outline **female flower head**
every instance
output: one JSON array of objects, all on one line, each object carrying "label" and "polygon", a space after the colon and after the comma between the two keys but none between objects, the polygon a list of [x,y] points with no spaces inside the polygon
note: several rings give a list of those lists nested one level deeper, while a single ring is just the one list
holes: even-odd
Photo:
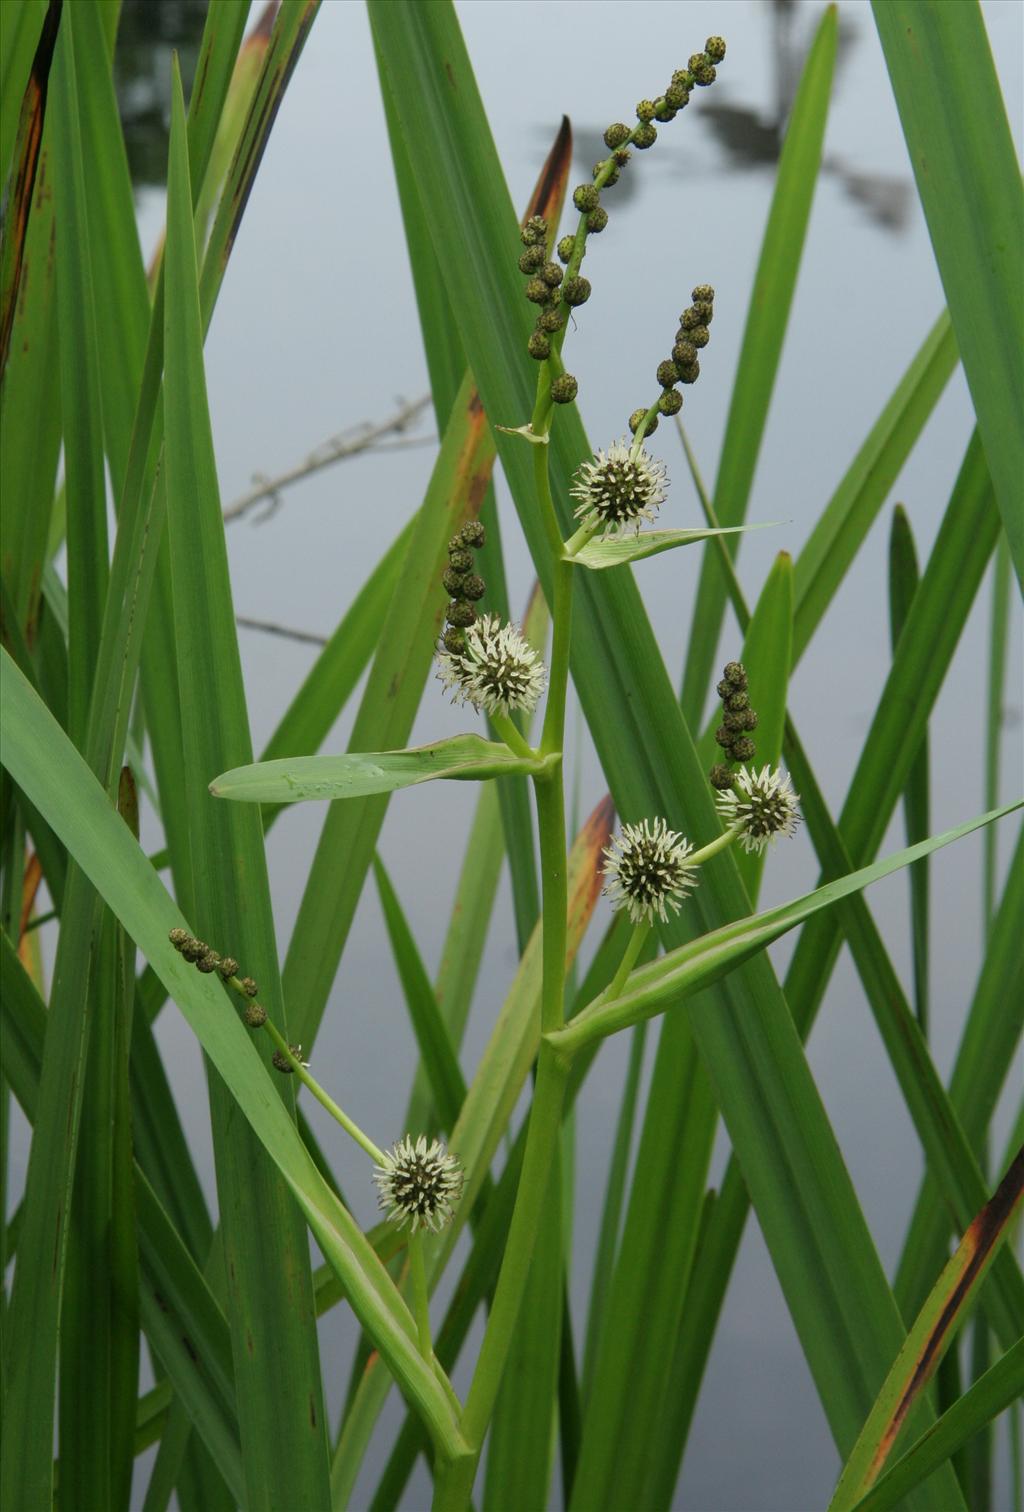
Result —
[{"label": "female flower head", "polygon": [[408,1135],[392,1148],[374,1168],[374,1179],[379,1189],[379,1204],[388,1217],[410,1225],[413,1232],[423,1226],[439,1233],[452,1217],[463,1186],[462,1166],[447,1150],[443,1142],[435,1139],[428,1147],[426,1138],[420,1135],[415,1142]]},{"label": "female flower head", "polygon": [[546,670],[538,655],[514,625],[502,625],[497,616],[485,615],[465,630],[464,648],[459,652],[441,651],[438,656],[439,676],[457,702],[469,703],[476,709],[507,717],[514,711],[533,712],[545,684]]},{"label": "female flower head", "polygon": [[608,880],[603,891],[611,900],[613,909],[626,908],[633,923],[651,923],[656,916],[664,923],[667,919],[666,906],[679,913],[682,901],[692,892],[697,880],[697,869],[686,864],[693,846],[679,834],[669,829],[663,817],[636,825],[624,824],[621,834],[604,852],[607,859],[603,871]]},{"label": "female flower head", "polygon": [[789,776],[766,765],[759,773],[750,768],[742,768],[735,775],[733,788],[717,794],[716,803],[724,823],[729,827],[742,826],[738,841],[747,852],[762,852],[777,836],[792,837],[800,821],[798,806],[799,795],[793,792]]},{"label": "female flower head", "polygon": [[584,522],[596,516],[607,531],[618,531],[633,524],[639,532],[641,520],[653,521],[658,508],[666,497],[667,477],[665,465],[641,449],[634,458],[624,437],[579,466],[570,494],[579,501],[575,515]]}]

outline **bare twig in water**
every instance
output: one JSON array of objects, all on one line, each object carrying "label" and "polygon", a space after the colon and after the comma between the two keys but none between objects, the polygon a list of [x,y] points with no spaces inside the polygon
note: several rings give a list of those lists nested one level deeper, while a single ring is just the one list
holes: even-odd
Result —
[{"label": "bare twig in water", "polygon": [[260,631],[303,643],[324,647],[327,643],[327,637],[313,633],[284,626],[277,623],[240,615],[236,615],[236,624],[242,627]]},{"label": "bare twig in water", "polygon": [[269,501],[269,507],[262,519],[267,517],[279,506],[281,489],[335,463],[371,449],[390,449],[402,445],[420,445],[428,443],[433,437],[406,438],[403,442],[392,442],[389,448],[378,446],[384,438],[402,433],[417,419],[431,401],[428,395],[401,405],[393,415],[378,423],[366,423],[335,436],[320,446],[301,463],[272,479],[256,475],[252,489],[224,509],[223,518],[226,523],[236,520],[263,501]]}]

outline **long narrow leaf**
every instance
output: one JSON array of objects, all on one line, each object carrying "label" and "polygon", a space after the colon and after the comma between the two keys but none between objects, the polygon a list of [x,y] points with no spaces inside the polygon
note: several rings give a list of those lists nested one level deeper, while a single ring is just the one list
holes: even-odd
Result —
[{"label": "long narrow leaf", "polygon": [[1024,1191],[1024,1148],[1017,1155],[992,1198],[968,1228],[961,1243],[943,1271],[907,1337],[846,1464],[830,1506],[830,1512],[847,1512],[873,1484],[886,1464],[914,1401],[922,1392],[959,1327],[981,1281],[1007,1235],[1014,1211]]},{"label": "long narrow leaf", "polygon": [[873,0],[874,15],[987,458],[1000,511],[1019,579],[1024,580],[1024,515],[1020,509],[1024,456],[1024,295],[1019,275],[1019,253],[1024,241],[1024,188],[979,4],[918,6],[911,0]]},{"label": "long narrow leaf", "polygon": [[[822,17],[804,67],[788,121],[773,195],[748,310],[714,492],[715,512],[723,526],[741,525],[746,513],[789,316],[818,175],[837,46],[838,12],[831,5]],[[692,617],[682,695],[683,714],[692,726],[699,722],[708,688],[726,600],[725,587],[716,552],[709,551],[704,560]],[[727,541],[732,556],[739,547]]]}]

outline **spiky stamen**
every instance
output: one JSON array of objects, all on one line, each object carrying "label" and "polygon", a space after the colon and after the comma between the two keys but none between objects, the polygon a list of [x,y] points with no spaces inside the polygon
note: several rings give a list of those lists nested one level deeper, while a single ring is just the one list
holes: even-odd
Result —
[{"label": "spiky stamen", "polygon": [[792,837],[800,821],[798,806],[799,796],[792,789],[789,775],[765,765],[759,773],[750,768],[742,768],[736,773],[733,787],[716,795],[716,803],[724,823],[730,827],[742,825],[739,842],[747,852],[762,852],[777,836]]},{"label": "spiky stamen", "polygon": [[497,616],[485,615],[465,631],[465,649],[460,653],[441,651],[438,656],[438,675],[457,702],[468,703],[479,710],[508,717],[514,711],[532,712],[545,686],[546,670],[543,663],[515,625],[502,625]]},{"label": "spiky stamen", "polygon": [[438,1233],[451,1219],[463,1185],[463,1170],[457,1159],[448,1152],[443,1142],[435,1139],[429,1146],[424,1135],[414,1141],[408,1134],[385,1154],[382,1162],[374,1167],[374,1179],[379,1189],[379,1204],[389,1217],[410,1225],[413,1232],[422,1226]]},{"label": "spiky stamen", "polygon": [[641,520],[653,521],[658,508],[666,497],[667,473],[664,464],[641,449],[634,458],[624,438],[580,465],[570,494],[579,502],[574,514],[584,522],[596,517],[608,532],[619,532],[632,525],[639,531]]},{"label": "spiky stamen", "polygon": [[606,859],[604,873],[609,879],[603,890],[615,909],[627,908],[632,923],[651,922],[656,916],[664,923],[667,919],[666,906],[678,912],[684,899],[692,892],[697,880],[697,868],[685,864],[694,847],[679,834],[669,829],[663,818],[634,825],[624,824],[621,834],[604,852]]}]

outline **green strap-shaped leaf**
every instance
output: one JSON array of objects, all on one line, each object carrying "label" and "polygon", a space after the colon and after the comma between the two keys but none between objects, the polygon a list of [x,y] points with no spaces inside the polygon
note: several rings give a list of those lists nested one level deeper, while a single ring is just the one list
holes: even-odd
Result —
[{"label": "green strap-shaped leaf", "polygon": [[[837,45],[838,12],[830,5],[819,23],[790,112],[772,200],[751,296],[714,490],[715,512],[722,525],[740,525],[746,514],[801,259],[819,169]],[[715,551],[705,555],[692,618],[682,696],[683,713],[692,726],[699,723],[708,689],[726,601],[725,584]]]},{"label": "green strap-shaped leaf", "polygon": [[[898,1505],[909,1489],[918,1484],[998,1415],[1009,1408],[1017,1412],[1024,1393],[1024,1342],[1023,1338],[987,1371],[893,1464],[855,1505],[853,1512],[887,1512]],[[1012,1504],[1020,1500],[1012,1493]]]},{"label": "green strap-shaped leaf", "polygon": [[361,798],[438,779],[485,780],[514,773],[530,773],[540,769],[541,762],[513,755],[506,746],[475,735],[462,735],[410,750],[325,756],[294,757],[235,768],[212,780],[209,791],[216,797],[251,803],[280,803]]},{"label": "green strap-shaped leaf", "polygon": [[681,546],[695,544],[717,535],[728,535],[765,526],[737,526],[717,529],[668,530],[646,531],[631,535],[626,534],[588,542],[572,559],[574,563],[593,570],[603,570],[641,560]]},{"label": "green strap-shaped leaf", "polygon": [[320,1177],[279,1096],[279,1079],[271,1081],[237,1013],[220,986],[186,965],[167,940],[168,930],[186,923],[148,862],[76,752],[5,653],[1,653],[0,706],[5,732],[3,763],[41,810],[156,970],[217,1069],[231,1097],[286,1180],[328,1262],[339,1276],[353,1307],[408,1396],[428,1422],[437,1442],[456,1453],[460,1450],[448,1394],[417,1352],[415,1326],[372,1246]]},{"label": "green strap-shaped leaf", "polygon": [[[175,635],[182,707],[195,711],[182,730],[186,800],[192,838],[193,890],[196,928],[225,951],[234,952],[259,979],[268,1009],[284,1034],[288,1032],[279,984],[262,833],[257,809],[216,804],[203,787],[213,770],[247,761],[251,754],[203,369],[202,329],[183,98],[175,75],[172,104],[165,281],[164,381],[165,473]],[[277,1171],[262,1157],[256,1135],[236,1114],[233,1101],[219,1080],[212,1079],[210,1102],[218,1176],[247,1502],[257,1509],[287,1502],[314,1510],[329,1496],[326,1430],[307,1241],[302,1221]],[[294,1117],[291,1084],[281,1078],[282,1101]],[[264,1233],[258,1251],[251,1242],[256,1226]]]},{"label": "green strap-shaped leaf", "polygon": [[907,1336],[845,1466],[828,1512],[849,1512],[883,1470],[913,1404],[930,1379],[964,1319],[981,1282],[1008,1233],[1015,1210],[1024,1191],[1024,1149],[1019,1151],[993,1196],[971,1224],[959,1246],[943,1270]]},{"label": "green strap-shaped leaf", "polygon": [[1024,581],[1024,513],[1021,509],[1021,480],[1024,470],[1024,289],[1020,276],[1020,250],[1024,242],[1024,195],[1018,162],[980,7],[978,3],[921,5],[912,0],[873,0],[873,11],[920,196],[1018,579]]}]

